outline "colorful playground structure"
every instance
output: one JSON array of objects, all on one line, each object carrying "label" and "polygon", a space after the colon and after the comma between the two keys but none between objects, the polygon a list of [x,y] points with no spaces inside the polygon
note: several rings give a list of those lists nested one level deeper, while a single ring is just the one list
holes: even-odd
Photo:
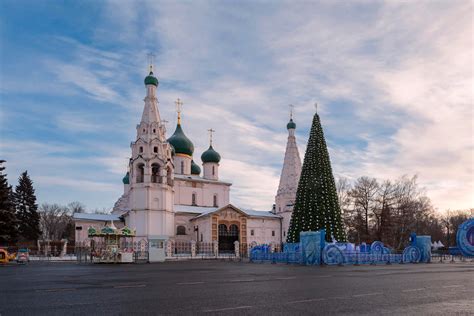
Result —
[{"label": "colorful playground structure", "polygon": [[91,257],[93,262],[100,263],[133,263],[133,239],[136,233],[126,226],[119,229],[114,226],[113,222],[111,222],[100,229],[92,226],[88,228],[89,245],[92,255]]}]

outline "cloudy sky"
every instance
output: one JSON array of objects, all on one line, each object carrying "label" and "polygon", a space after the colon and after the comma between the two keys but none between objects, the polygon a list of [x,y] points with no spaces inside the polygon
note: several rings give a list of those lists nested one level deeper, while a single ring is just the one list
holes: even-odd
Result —
[{"label": "cloudy sky", "polygon": [[473,9],[471,1],[241,1],[34,1],[27,5],[5,0],[0,2],[0,158],[6,159],[9,182],[14,184],[21,171],[28,170],[36,186],[39,202],[67,203],[75,200],[84,202],[90,208],[111,208],[122,191],[122,182],[136,126],[140,119],[145,91],[143,83],[147,68],[147,52],[156,54],[155,69],[160,81],[159,92],[160,112],[168,121],[168,136],[174,131],[176,120],[173,101],[178,97],[183,100],[183,124],[185,132],[195,144],[195,161],[208,146],[207,128],[215,129],[215,148],[222,154],[221,178],[232,181],[231,201],[240,206],[264,210],[270,209],[277,189],[287,136],[288,104],[294,104],[299,148],[303,156],[314,110],[313,103],[318,102],[335,174],[353,179],[362,176],[390,179],[416,174],[438,210],[474,207],[473,134]]}]

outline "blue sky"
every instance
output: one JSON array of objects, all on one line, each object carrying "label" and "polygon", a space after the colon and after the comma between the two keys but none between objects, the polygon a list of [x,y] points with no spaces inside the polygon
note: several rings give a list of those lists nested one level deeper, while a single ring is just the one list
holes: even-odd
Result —
[{"label": "blue sky", "polygon": [[298,143],[303,156],[314,109],[313,102],[318,102],[335,174],[353,179],[362,176],[390,179],[416,174],[438,210],[473,207],[473,142],[472,3],[468,1],[347,1],[35,1],[25,5],[12,0],[0,3],[0,125],[0,157],[7,160],[7,172],[12,185],[23,170],[28,170],[36,186],[39,202],[83,202],[90,208],[111,208],[122,191],[121,179],[125,173],[129,147],[142,111],[148,51],[156,54],[155,69],[160,81],[159,91],[160,113],[169,121],[168,136],[174,131],[176,120],[173,101],[178,97],[183,100],[183,127],[196,146],[195,160],[200,162],[200,155],[208,145],[207,128],[215,129],[215,147],[222,155],[221,178],[232,181],[231,201],[240,206],[263,210],[270,209],[276,192],[287,136],[288,104],[294,104]]}]

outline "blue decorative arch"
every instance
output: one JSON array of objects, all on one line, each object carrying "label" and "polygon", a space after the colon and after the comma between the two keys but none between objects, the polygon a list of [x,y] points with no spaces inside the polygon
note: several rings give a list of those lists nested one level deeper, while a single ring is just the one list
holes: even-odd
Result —
[{"label": "blue decorative arch", "polygon": [[471,218],[460,225],[457,232],[456,238],[458,247],[464,256],[473,257],[474,255],[474,218]]}]

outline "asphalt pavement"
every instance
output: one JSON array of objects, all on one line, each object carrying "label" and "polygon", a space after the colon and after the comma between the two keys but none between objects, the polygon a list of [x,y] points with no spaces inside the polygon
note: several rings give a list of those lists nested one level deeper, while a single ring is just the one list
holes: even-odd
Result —
[{"label": "asphalt pavement", "polygon": [[154,315],[186,315],[205,314],[240,315],[327,315],[331,314],[382,315],[474,315],[474,263],[412,264],[399,265],[310,267],[297,265],[269,264],[196,260],[192,261],[120,265],[34,262],[23,266],[12,265],[0,266],[0,315]]}]

